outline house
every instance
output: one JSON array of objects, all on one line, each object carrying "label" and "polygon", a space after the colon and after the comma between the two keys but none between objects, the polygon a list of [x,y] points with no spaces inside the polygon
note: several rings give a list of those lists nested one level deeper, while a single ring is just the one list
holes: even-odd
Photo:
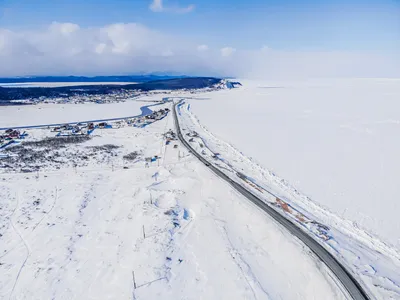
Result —
[{"label": "house", "polygon": [[71,131],[72,131],[73,134],[77,134],[77,133],[81,132],[81,128],[78,126],[74,126]]},{"label": "house", "polygon": [[61,126],[60,129],[63,130],[72,130],[72,126],[68,124],[65,124]]},{"label": "house", "polygon": [[6,132],[7,134],[6,139],[16,139],[20,137],[20,132],[17,130],[7,130]]},{"label": "house", "polygon": [[97,127],[101,129],[110,128],[112,128],[112,126],[105,122],[102,122],[98,124]]}]

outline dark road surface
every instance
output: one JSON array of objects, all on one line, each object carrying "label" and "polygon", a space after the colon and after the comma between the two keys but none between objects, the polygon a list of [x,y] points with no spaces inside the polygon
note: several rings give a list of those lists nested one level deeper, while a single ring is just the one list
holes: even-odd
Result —
[{"label": "dark road surface", "polygon": [[357,281],[336,258],[321,245],[309,235],[292,222],[287,219],[274,209],[241,185],[230,178],[224,173],[210,163],[200,154],[196,152],[184,138],[181,132],[176,111],[178,103],[175,105],[173,111],[178,137],[184,146],[195,156],[218,176],[227,182],[241,194],[265,212],[293,235],[302,241],[333,273],[345,288],[351,297],[356,300],[361,300],[370,299],[370,298]]}]

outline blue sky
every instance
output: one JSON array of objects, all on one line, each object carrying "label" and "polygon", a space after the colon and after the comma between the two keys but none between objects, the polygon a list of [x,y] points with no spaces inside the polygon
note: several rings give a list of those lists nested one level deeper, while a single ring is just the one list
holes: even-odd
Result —
[{"label": "blue sky", "polygon": [[[391,48],[400,47],[400,1],[388,1],[384,0],[372,1],[365,0],[331,1],[279,1],[257,0],[244,1],[240,0],[192,0],[194,1],[181,0],[178,5],[185,6],[194,4],[195,8],[192,12],[184,14],[164,13],[155,13],[149,10],[149,1],[141,0],[2,0],[3,15],[0,19],[0,26],[7,28],[28,28],[46,26],[53,21],[77,23],[81,26],[101,26],[107,24],[137,22],[158,30],[162,30],[214,44],[228,44],[234,47],[254,48],[266,45],[270,47],[287,49],[372,50],[395,50]],[[165,5],[177,3],[172,1],[164,1]]]},{"label": "blue sky", "polygon": [[378,0],[297,1],[293,0],[280,1],[256,0],[155,0],[157,5],[152,7],[152,0],[14,0],[0,0],[0,28],[16,33],[30,31],[45,31],[52,22],[77,24],[81,28],[99,28],[117,23],[129,24],[134,23],[139,24],[154,32],[161,32],[166,36],[171,36],[189,43],[205,45],[211,49],[232,48],[238,53],[242,51],[254,51],[266,46],[275,51],[314,52],[329,52],[333,51],[379,55],[396,55],[400,48],[400,1]]}]

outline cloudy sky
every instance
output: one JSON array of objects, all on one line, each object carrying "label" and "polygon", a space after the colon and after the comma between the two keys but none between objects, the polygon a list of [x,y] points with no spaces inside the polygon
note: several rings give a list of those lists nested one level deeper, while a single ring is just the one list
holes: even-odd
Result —
[{"label": "cloudy sky", "polygon": [[111,75],[163,72],[196,75],[231,76],[257,78],[338,77],[400,77],[400,1],[394,0],[302,0],[246,0],[18,0],[0,0],[0,76],[53,75]]}]

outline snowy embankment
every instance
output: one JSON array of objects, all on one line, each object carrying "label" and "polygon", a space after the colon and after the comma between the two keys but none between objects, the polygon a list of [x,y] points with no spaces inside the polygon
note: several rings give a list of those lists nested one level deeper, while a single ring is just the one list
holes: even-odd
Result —
[{"label": "snowy embankment", "polygon": [[[196,114],[198,108],[207,126],[209,121],[212,129],[217,128],[221,129],[229,125],[229,135],[225,132],[227,140],[234,139],[236,135],[248,140],[247,149],[260,147],[259,151],[269,152],[271,148],[281,149],[281,144],[267,137],[268,132],[275,129],[277,125],[273,129],[258,125],[254,127],[258,115],[269,115],[268,108],[265,103],[258,103],[263,109],[251,107],[252,113],[245,109],[251,100],[252,90],[256,98],[260,89],[244,88],[244,90],[223,92],[209,96],[212,101],[197,101],[191,100],[189,105],[184,105],[180,108],[183,125],[190,132],[196,131],[197,135],[186,136],[195,144],[199,144],[198,151],[207,156],[222,169],[231,174],[236,180],[240,180],[261,195],[265,195],[267,191],[271,191],[280,198],[269,196],[265,199],[295,221],[322,243],[354,272],[372,294],[379,298],[400,297],[399,277],[400,261],[399,250],[363,229],[355,223],[341,217],[320,205],[301,193],[286,181],[278,177],[274,172],[268,171],[241,153],[229,144],[222,141],[205,128],[190,111],[190,105]],[[392,214],[388,213],[386,221],[396,226],[397,218]],[[239,179],[235,172],[243,172],[246,176],[245,180]],[[208,110],[206,115],[201,113],[206,106]],[[238,95],[246,96],[242,100],[238,99]],[[240,135],[247,129],[246,137]],[[256,157],[256,161],[263,160],[263,157]],[[318,86],[322,91],[328,87]],[[263,129],[262,133],[258,132],[259,128]],[[236,111],[234,115],[227,115]],[[382,208],[387,211],[387,206]],[[292,147],[292,151],[297,150]]]},{"label": "snowy embankment", "polygon": [[[111,129],[96,129],[87,140],[55,149],[60,155],[47,163],[42,162],[38,172],[24,174],[9,170],[0,174],[0,298],[9,299],[183,299],[345,299],[342,291],[324,265],[300,243],[214,175],[191,155],[174,138],[166,145],[165,131],[175,128],[170,115],[143,128],[139,128],[119,123]],[[48,147],[46,143],[36,143],[55,133],[46,128],[40,129],[28,129],[26,141],[37,147]],[[158,157],[154,162],[145,161],[147,157]],[[75,115],[71,115],[65,122],[75,120]],[[108,105],[98,105],[106,111]],[[31,107],[20,107],[22,111]],[[64,155],[72,155],[63,160]]]}]

